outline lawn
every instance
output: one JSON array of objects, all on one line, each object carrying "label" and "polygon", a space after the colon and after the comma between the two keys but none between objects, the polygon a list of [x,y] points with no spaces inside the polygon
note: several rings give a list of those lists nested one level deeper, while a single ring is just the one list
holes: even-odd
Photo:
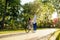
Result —
[{"label": "lawn", "polygon": [[0,34],[8,34],[13,33],[24,32],[24,30],[2,30],[1,32],[0,30]]},{"label": "lawn", "polygon": [[[25,32],[25,30],[0,30],[0,34],[7,34],[14,33]],[[49,29],[51,28],[38,28],[37,30]],[[58,29],[57,27],[56,29]]]},{"label": "lawn", "polygon": [[59,34],[56,39],[56,40],[60,40],[60,32]]}]

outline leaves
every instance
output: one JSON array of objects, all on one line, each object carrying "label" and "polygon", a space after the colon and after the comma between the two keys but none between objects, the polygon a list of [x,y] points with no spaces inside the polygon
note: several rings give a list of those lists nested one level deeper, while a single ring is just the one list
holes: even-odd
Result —
[{"label": "leaves", "polygon": [[[33,3],[26,3],[25,5],[22,5],[20,4],[20,0],[0,0],[0,21],[2,21],[3,18],[3,15],[5,15],[5,17],[4,18],[6,19],[4,21],[5,21],[5,25],[13,26],[14,27],[15,26],[16,27],[16,25],[24,26],[25,28],[26,24],[28,22],[28,18],[31,17],[33,19],[34,16],[33,14],[36,14],[37,15],[37,24],[38,24],[38,26],[43,26],[43,25],[46,25],[47,26],[51,22],[50,20],[51,20],[51,14],[54,12],[55,9],[60,10],[60,7],[59,4],[60,4],[60,1],[59,0],[36,0]],[[5,12],[5,6],[7,7]],[[6,2],[8,3],[5,5]],[[6,12],[6,14],[4,14]],[[5,2],[5,1],[7,1]],[[48,21],[48,22],[47,21]],[[50,21],[50,22],[49,21]],[[1,25],[1,24],[0,24]],[[11,25],[10,25],[11,24]]]}]

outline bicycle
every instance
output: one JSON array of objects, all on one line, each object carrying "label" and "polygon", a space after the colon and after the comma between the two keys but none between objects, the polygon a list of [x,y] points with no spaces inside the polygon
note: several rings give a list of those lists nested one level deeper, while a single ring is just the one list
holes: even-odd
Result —
[{"label": "bicycle", "polygon": [[30,24],[25,27],[25,32],[28,33],[32,30],[32,26]]}]

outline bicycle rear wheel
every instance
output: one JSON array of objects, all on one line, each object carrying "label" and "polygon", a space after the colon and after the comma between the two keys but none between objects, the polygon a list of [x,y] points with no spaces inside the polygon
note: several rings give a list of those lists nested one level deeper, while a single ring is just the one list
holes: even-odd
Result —
[{"label": "bicycle rear wheel", "polygon": [[28,26],[25,28],[25,32],[28,33],[29,33],[30,30]]}]

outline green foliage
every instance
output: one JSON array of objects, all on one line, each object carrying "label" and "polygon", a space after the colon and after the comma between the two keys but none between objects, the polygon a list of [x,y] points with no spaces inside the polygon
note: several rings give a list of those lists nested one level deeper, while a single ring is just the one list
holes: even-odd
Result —
[{"label": "green foliage", "polygon": [[[4,25],[5,27],[3,28],[8,29],[18,29],[26,27],[28,20],[28,19],[30,16],[33,20],[34,15],[32,14],[36,14],[37,16],[37,23],[38,27],[51,27],[52,23],[51,19],[51,15],[54,11],[56,8],[57,11],[60,10],[60,4],[59,6],[60,2],[59,0],[36,0],[32,3],[26,3],[25,5],[21,5],[20,2],[20,0],[0,0],[0,29],[2,24],[3,18],[4,15],[5,17],[4,16],[5,21],[4,19]],[[5,8],[6,6],[6,10]],[[6,3],[6,4],[5,5],[5,3]]]},{"label": "green foliage", "polygon": [[[8,27],[10,27],[9,25],[11,24],[11,25],[13,25],[13,28],[16,24],[15,23],[17,21],[17,18],[20,18],[18,17],[19,15],[18,14],[19,14],[19,11],[18,10],[20,10],[20,0],[13,0],[13,1],[12,0],[2,0],[0,1],[0,8],[1,10],[0,10],[0,21],[2,23],[2,21],[3,19],[2,19],[4,15],[5,15],[5,18],[4,18],[5,20],[4,20],[5,21],[4,24],[6,28],[6,25],[8,25]],[[5,6],[6,6],[6,11],[5,11]],[[13,20],[12,23],[11,23],[11,20]],[[7,3],[7,4],[4,4]],[[1,26],[2,24],[0,25]],[[7,6],[6,5],[7,5]],[[6,13],[5,12],[6,12]],[[4,13],[5,13],[5,14]],[[14,21],[14,22],[13,22]]]}]

